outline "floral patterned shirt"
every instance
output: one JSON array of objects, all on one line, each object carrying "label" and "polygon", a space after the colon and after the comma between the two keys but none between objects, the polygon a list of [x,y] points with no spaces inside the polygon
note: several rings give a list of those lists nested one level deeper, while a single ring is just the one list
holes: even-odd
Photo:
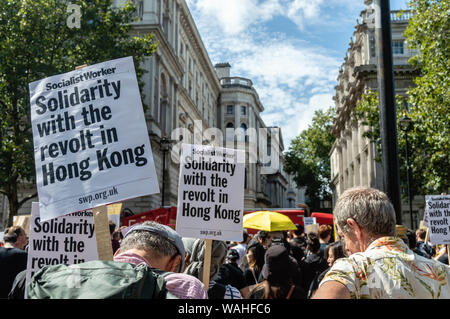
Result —
[{"label": "floral patterned shirt", "polygon": [[376,240],[363,252],[354,254],[349,257],[337,260],[320,284],[321,285],[328,281],[338,281],[347,287],[352,299],[450,299],[450,267],[437,261],[414,254],[406,245],[401,238],[393,237],[383,237]]}]

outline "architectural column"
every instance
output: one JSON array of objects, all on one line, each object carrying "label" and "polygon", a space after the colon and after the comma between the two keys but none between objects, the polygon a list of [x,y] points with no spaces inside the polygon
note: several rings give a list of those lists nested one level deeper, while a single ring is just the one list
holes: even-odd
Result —
[{"label": "architectural column", "polygon": [[178,113],[179,115],[178,100],[178,84],[176,83],[174,83],[174,91],[173,98],[174,96],[173,103],[172,122],[172,130],[178,128],[179,126],[179,118]]},{"label": "architectural column", "polygon": [[376,180],[375,165],[375,161],[374,144],[372,143],[371,142],[368,146],[368,158],[367,158],[369,170],[368,173],[369,185],[367,186],[372,187],[376,187]]},{"label": "architectural column", "polygon": [[[236,133],[236,129],[240,128],[240,114],[239,110],[240,106],[236,103],[234,104],[235,120],[234,129]],[[236,140],[240,141],[241,139],[241,138],[238,134],[238,139]],[[240,130],[237,131],[240,132]]]},{"label": "architectural column", "polygon": [[352,123],[352,147],[353,159],[354,169],[353,182],[353,186],[359,186],[360,184],[360,165],[359,148],[358,143],[359,145],[359,140],[358,129],[356,125]]},{"label": "architectural column", "polygon": [[156,79],[154,85],[154,99],[155,103],[154,108],[154,114],[155,122],[158,123],[160,114],[159,115],[160,87],[160,81],[161,83],[160,76],[160,68],[159,66],[160,62],[160,58],[158,55],[154,55],[155,58],[154,61],[155,66],[154,77]]},{"label": "architectural column", "polygon": [[368,150],[363,150],[361,153],[361,162],[360,167],[361,165],[360,174],[360,182],[361,186],[366,186],[367,188],[370,184],[369,183],[368,172],[369,174],[368,165],[369,165],[368,158]]},{"label": "architectural column", "polygon": [[172,41],[173,47],[177,55],[178,55],[178,29],[177,9],[177,5],[176,1],[172,1],[172,31],[173,29],[172,36]]},{"label": "architectural column", "polygon": [[342,167],[340,173],[341,171],[342,177],[344,179],[341,179],[342,183],[342,188],[344,191],[347,187],[347,179],[346,174],[345,172],[348,167],[348,162],[347,158],[348,154],[347,149],[347,141],[344,139],[342,139]]},{"label": "architectural column", "polygon": [[347,161],[348,175],[348,179],[346,184],[346,188],[350,188],[353,187],[353,181],[354,183],[353,175],[354,171],[352,169],[352,165],[354,160],[353,156],[352,147],[353,149],[352,138],[352,133],[350,129],[349,128],[351,124],[347,122],[346,127],[347,151]]}]

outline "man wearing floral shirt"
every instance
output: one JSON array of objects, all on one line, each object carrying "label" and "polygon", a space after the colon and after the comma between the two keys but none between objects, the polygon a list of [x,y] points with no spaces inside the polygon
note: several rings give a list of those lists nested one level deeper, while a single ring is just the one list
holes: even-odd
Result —
[{"label": "man wearing floral shirt", "polygon": [[440,299],[450,299],[450,267],[436,261],[428,259],[413,253],[396,234],[395,210],[384,193],[374,189],[362,187],[346,190],[338,199],[334,212],[335,220],[339,235],[344,238],[347,253],[352,254],[347,258],[337,260],[320,284],[319,288],[313,298],[318,299],[336,299],[341,298],[366,299],[370,298],[385,299]]}]

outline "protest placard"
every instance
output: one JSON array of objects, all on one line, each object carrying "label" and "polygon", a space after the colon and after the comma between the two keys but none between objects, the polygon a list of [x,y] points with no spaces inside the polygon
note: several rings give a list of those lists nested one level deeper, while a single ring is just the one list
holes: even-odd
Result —
[{"label": "protest placard", "polygon": [[450,244],[450,195],[428,195],[425,197],[426,201],[426,213],[428,222],[427,222],[429,230],[430,240],[431,244]]},{"label": "protest placard", "polygon": [[30,219],[31,215],[19,215],[13,217],[13,226],[19,226],[23,228],[27,236],[29,237],[30,227]]},{"label": "protest placard", "polygon": [[242,241],[243,237],[244,180],[245,174],[245,151],[202,145],[183,144],[181,156],[176,230],[181,236],[188,237],[219,240]]},{"label": "protest placard", "polygon": [[97,64],[30,83],[31,118],[35,152],[36,180],[39,198],[40,212],[42,221],[71,213],[136,197],[157,193],[159,189],[132,56]]},{"label": "protest placard", "polygon": [[71,265],[98,259],[97,243],[96,238],[93,215],[92,211],[85,211],[73,213],[43,222],[40,217],[39,203],[33,201],[32,206],[31,219],[26,278],[27,285],[35,272],[47,265],[51,265],[62,264]]},{"label": "protest placard", "polygon": [[318,232],[318,229],[319,225],[317,224],[316,217],[303,217],[303,221],[304,225],[305,233],[308,234],[311,232]]},{"label": "protest placard", "polygon": [[305,233],[308,234],[312,232],[313,233],[314,233],[318,234],[319,224],[310,224],[305,227]]}]

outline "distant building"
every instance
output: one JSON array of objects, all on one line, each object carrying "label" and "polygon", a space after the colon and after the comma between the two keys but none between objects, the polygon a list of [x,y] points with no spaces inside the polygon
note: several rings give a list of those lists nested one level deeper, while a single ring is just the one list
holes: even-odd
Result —
[{"label": "distant building", "polygon": [[[363,136],[364,132],[371,129],[353,121],[351,115],[361,95],[369,90],[376,91],[378,87],[377,72],[377,57],[375,27],[375,11],[370,0],[365,0],[366,8],[361,13],[361,22],[358,21],[345,58],[338,75],[334,98],[336,109],[336,115],[332,129],[336,139],[330,152],[333,201],[333,206],[340,194],[347,189],[356,186],[366,186],[376,188],[384,191],[383,171],[381,162],[375,161],[377,151],[376,146]],[[413,80],[417,75],[417,71],[406,62],[416,53],[409,50],[405,41],[403,34],[408,24],[411,13],[407,11],[401,16],[398,11],[391,11],[392,42],[395,86],[395,93],[399,95],[406,95],[408,89],[414,85]],[[403,203],[402,208],[404,214],[409,213],[409,207]],[[405,223],[409,222],[409,218],[405,215],[403,219]],[[418,213],[420,207],[415,207],[417,218],[419,218]]]}]

